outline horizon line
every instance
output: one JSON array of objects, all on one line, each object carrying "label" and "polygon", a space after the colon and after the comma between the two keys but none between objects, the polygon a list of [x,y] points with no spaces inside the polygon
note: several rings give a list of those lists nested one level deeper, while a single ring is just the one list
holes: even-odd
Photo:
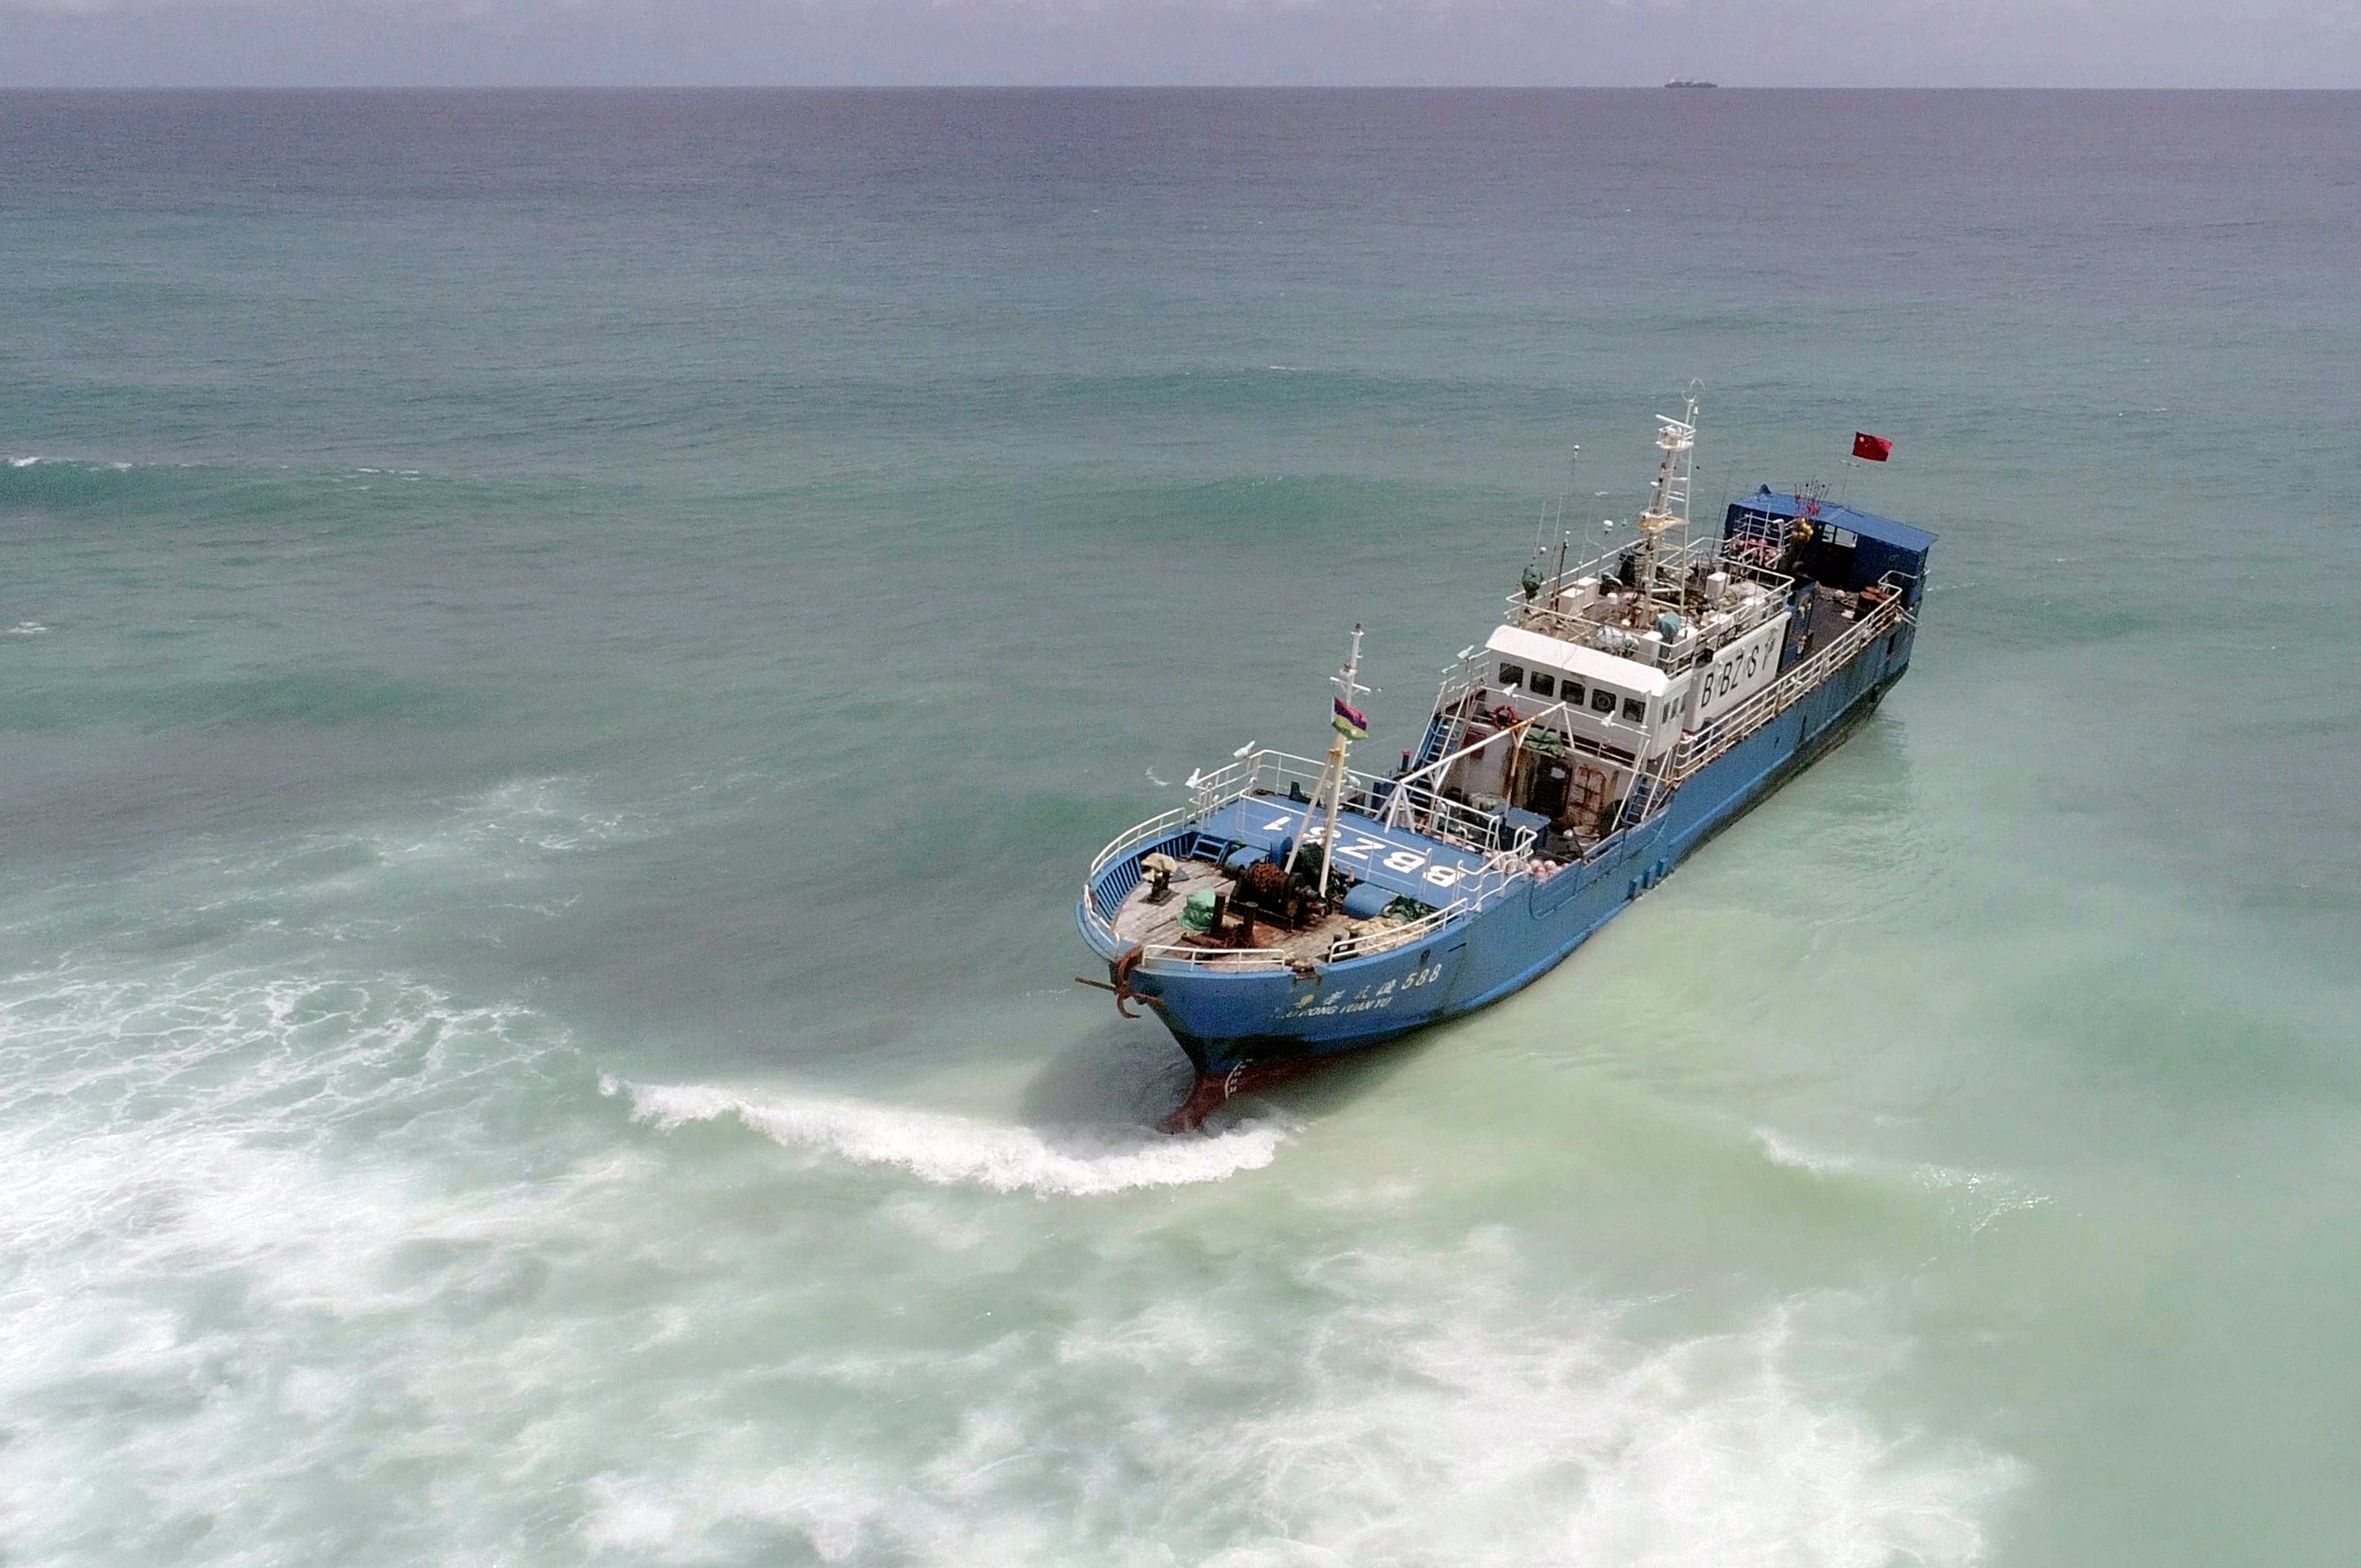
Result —
[{"label": "horizon line", "polygon": [[27,84],[0,82],[0,93],[476,93],[534,92],[609,93],[790,92],[794,93],[1061,92],[1070,93],[1513,93],[1602,92],[1655,93],[1670,91],[1754,93],[1908,93],[2361,94],[2361,86],[2072,84],[1757,84],[1707,82],[1700,86],[1673,82],[1519,83],[1484,82],[635,82],[557,81],[543,82],[467,83],[425,82],[403,83],[271,82]]}]

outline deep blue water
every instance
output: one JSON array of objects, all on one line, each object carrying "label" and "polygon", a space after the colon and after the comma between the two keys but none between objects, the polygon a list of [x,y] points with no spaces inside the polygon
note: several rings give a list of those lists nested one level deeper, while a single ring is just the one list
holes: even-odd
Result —
[{"label": "deep blue water", "polygon": [[[2027,1563],[2333,1562],[2355,1535],[2361,906],[2356,521],[2361,513],[2361,94],[916,92],[0,95],[0,1555],[13,1561]],[[1072,894],[1095,847],[1242,741],[1315,748],[1344,633],[1367,625],[1379,743],[1414,732],[1440,664],[1482,631],[1546,515],[1629,515],[1647,473],[1649,427],[1695,378],[1705,402],[1699,500],[1817,477],[1942,536],[1914,672],[1872,723],[1523,997],[1174,1144],[1144,1130],[1179,1091],[1178,1052],[1077,986]],[[1895,438],[1891,466],[1840,472],[1855,428]]]}]

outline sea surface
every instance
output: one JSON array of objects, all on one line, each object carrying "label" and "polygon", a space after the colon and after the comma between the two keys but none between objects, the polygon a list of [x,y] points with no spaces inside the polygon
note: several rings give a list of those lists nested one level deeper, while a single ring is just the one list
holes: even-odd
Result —
[{"label": "sea surface", "polygon": [[[0,95],[0,1560],[11,1564],[1828,1565],[2312,1564],[2351,1561],[2361,1514],[2361,95],[1742,93],[1047,92]],[[1187,1083],[1160,1026],[1116,1019],[1071,920],[1089,856],[1245,742],[1314,751],[1349,628],[1366,625],[1379,762],[1415,734],[1441,665],[1484,631],[1536,541],[1636,510],[1652,427],[1694,381],[1703,401],[1699,502],[1807,480],[1941,535],[1914,671],[1871,723],[1519,998],[1168,1138],[1148,1129]],[[1855,429],[1894,438],[1884,468],[1841,462]]]}]

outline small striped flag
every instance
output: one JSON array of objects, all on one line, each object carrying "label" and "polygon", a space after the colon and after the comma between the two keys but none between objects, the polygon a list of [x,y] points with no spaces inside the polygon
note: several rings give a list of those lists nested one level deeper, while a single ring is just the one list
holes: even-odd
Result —
[{"label": "small striped flag", "polygon": [[1339,697],[1334,701],[1334,715],[1332,724],[1336,730],[1349,739],[1362,739],[1367,737],[1368,731],[1367,717]]}]

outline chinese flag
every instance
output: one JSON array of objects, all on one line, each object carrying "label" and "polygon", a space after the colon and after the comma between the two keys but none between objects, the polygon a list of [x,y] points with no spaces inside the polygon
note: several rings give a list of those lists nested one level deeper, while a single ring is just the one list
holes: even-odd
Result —
[{"label": "chinese flag", "polygon": [[1891,439],[1857,432],[1854,436],[1851,455],[1859,459],[1882,463],[1889,460],[1893,446]]}]

